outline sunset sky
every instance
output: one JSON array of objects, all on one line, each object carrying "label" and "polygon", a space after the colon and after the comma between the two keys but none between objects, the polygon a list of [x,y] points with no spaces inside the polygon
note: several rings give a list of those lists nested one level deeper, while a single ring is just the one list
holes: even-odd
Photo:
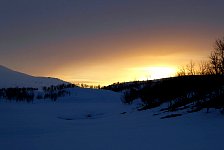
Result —
[{"label": "sunset sky", "polygon": [[176,68],[187,63],[191,60],[196,62],[207,58],[214,45],[215,40],[224,36],[224,0],[0,0],[0,64],[25,73],[37,76],[51,76],[60,78],[69,81],[106,85],[116,82],[120,82],[134,80],[141,80],[165,77],[173,74]]}]

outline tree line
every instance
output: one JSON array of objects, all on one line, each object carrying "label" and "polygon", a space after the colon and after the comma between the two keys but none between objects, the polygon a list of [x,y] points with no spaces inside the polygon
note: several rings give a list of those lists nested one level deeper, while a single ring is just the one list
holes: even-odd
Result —
[{"label": "tree line", "polygon": [[30,102],[34,99],[35,95],[35,91],[39,89],[33,88],[3,88],[1,89],[0,90],[0,98],[3,99],[9,100],[24,101]]},{"label": "tree line", "polygon": [[49,99],[53,101],[56,101],[58,98],[63,97],[67,95],[70,95],[70,92],[66,89],[76,87],[76,85],[72,84],[61,84],[61,85],[46,87],[45,85],[39,92],[38,88],[17,88],[19,87],[13,88],[4,88],[0,89],[0,99],[3,99],[11,101],[12,100],[19,102],[20,101],[32,102],[35,99],[41,100],[42,99]]}]

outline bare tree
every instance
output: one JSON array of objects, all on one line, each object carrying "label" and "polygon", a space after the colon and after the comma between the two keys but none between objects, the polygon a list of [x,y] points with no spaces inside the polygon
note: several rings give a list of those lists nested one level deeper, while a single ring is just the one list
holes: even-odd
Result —
[{"label": "bare tree", "polygon": [[190,63],[186,66],[187,72],[188,70],[188,75],[195,75],[196,73],[195,68],[195,64],[191,59]]},{"label": "bare tree", "polygon": [[211,51],[210,58],[210,62],[212,67],[213,73],[214,74],[220,74],[220,72],[219,67],[220,69],[219,65],[220,63],[219,62],[218,53],[213,51],[212,53]]},{"label": "bare tree", "polygon": [[179,68],[176,74],[178,76],[185,76],[186,74],[186,70],[184,66],[183,66],[179,67]]},{"label": "bare tree", "polygon": [[211,67],[210,62],[203,60],[199,63],[198,72],[197,74],[202,75],[207,75],[212,74],[212,70]]},{"label": "bare tree", "polygon": [[213,71],[214,74],[220,74],[224,75],[224,37],[221,39],[219,39],[215,41],[215,43],[214,50],[211,52],[210,57],[210,61]]}]

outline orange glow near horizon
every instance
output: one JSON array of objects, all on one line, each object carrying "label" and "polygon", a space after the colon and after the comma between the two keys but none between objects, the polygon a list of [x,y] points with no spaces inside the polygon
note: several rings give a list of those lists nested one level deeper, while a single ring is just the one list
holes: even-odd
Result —
[{"label": "orange glow near horizon", "polygon": [[47,52],[48,49],[58,51],[62,50],[66,51],[58,55],[50,55],[46,57],[48,66],[42,65],[36,70],[30,67],[31,74],[34,73],[39,76],[45,75],[59,78],[66,81],[74,83],[83,83],[91,85],[107,85],[119,82],[124,82],[142,80],[150,80],[171,77],[176,74],[176,68],[188,64],[191,60],[197,63],[208,56],[212,47],[213,40],[209,38],[203,39],[200,34],[196,35],[193,33],[194,31],[188,33],[177,31],[176,32],[171,30],[164,33],[164,30],[160,30],[155,33],[149,34],[138,33],[132,32],[128,33],[97,35],[90,37],[77,40],[75,39],[66,40],[58,45],[49,45],[45,47]]},{"label": "orange glow near horizon", "polygon": [[[145,80],[151,80],[170,77],[175,76],[178,67],[188,64],[192,60],[197,63],[199,61],[208,56],[209,51],[196,51],[197,49],[207,49],[203,46],[202,48],[198,45],[197,46],[188,44],[189,45],[185,47],[181,46],[186,44],[176,44],[172,43],[170,45],[166,43],[158,46],[154,45],[149,45],[141,43],[140,45],[131,46],[125,47],[114,46],[115,51],[114,53],[110,52],[110,53],[106,55],[99,54],[99,57],[95,54],[88,58],[83,60],[75,60],[71,59],[60,67],[52,71],[48,76],[56,77],[69,82],[76,83],[82,83],[92,85],[109,85],[118,82],[140,81]],[[107,49],[107,47],[102,46],[101,49]],[[85,48],[88,49],[89,47]]]},{"label": "orange glow near horizon", "polygon": [[[107,85],[118,82],[119,82],[140,81],[157,79],[170,77],[175,76],[176,72],[176,68],[172,66],[151,66],[147,67],[136,67],[132,68],[132,67],[128,68],[118,69],[111,68],[111,72],[109,68],[108,71],[105,67],[97,68],[94,67],[90,69],[91,68],[84,68],[83,70],[79,70],[76,72],[69,72],[71,71],[66,72],[65,70],[61,72],[66,73],[63,75],[59,74],[56,76],[62,79],[73,83],[77,83],[81,84],[82,83],[92,85],[103,85],[101,86]],[[76,74],[76,75],[75,79],[71,74]]]},{"label": "orange glow near horizon", "polygon": [[[156,67],[145,67],[133,69],[137,71],[139,75],[138,80],[151,80],[165,78],[171,77],[175,76],[176,72],[176,68],[172,67],[166,67],[160,66]],[[146,76],[141,76],[144,75]]]}]

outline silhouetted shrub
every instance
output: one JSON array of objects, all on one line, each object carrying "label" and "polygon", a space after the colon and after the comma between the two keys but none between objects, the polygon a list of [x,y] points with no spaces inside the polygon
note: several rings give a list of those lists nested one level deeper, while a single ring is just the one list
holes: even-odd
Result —
[{"label": "silhouetted shrub", "polygon": [[67,95],[70,95],[70,92],[65,89],[77,87],[76,85],[72,84],[63,84],[61,85],[53,86],[53,85],[49,87],[43,87],[43,91],[44,93],[43,98],[46,99],[50,99],[54,101],[56,101],[58,98],[63,97]]},{"label": "silhouetted shrub", "polygon": [[56,101],[58,98],[63,97],[67,95],[70,95],[70,92],[65,89],[76,87],[78,87],[73,84],[64,84],[60,85],[54,86],[53,85],[49,87],[43,87],[43,92],[34,92],[38,90],[37,88],[6,88],[0,89],[0,98],[2,99],[20,101],[24,101],[31,102],[35,99],[34,98],[41,100],[39,99],[50,99],[54,101]]},{"label": "silhouetted shrub", "polygon": [[136,89],[131,88],[130,90],[126,90],[123,95],[122,100],[123,103],[131,104],[133,101],[139,97],[138,92]]},{"label": "silhouetted shrub", "polygon": [[6,99],[9,100],[24,101],[30,102],[33,101],[34,97],[35,96],[34,91],[38,89],[32,88],[2,88],[4,89],[0,89],[0,98]]}]

